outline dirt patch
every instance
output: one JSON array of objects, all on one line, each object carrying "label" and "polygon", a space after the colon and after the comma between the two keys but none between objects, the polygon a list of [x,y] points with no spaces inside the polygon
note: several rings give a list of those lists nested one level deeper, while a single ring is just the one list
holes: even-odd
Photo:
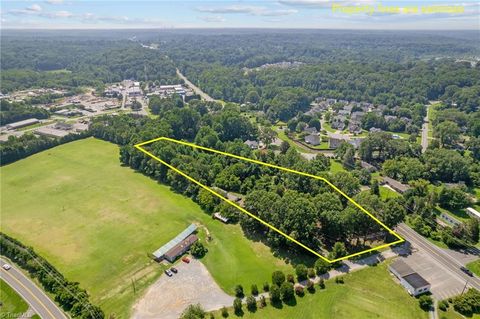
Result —
[{"label": "dirt patch", "polygon": [[174,266],[178,269],[178,273],[170,277],[163,275],[149,288],[144,296],[134,305],[132,318],[139,319],[176,319],[188,305],[200,303],[205,310],[213,310],[221,308],[224,305],[229,305],[233,304],[234,297],[228,295],[217,285],[204,265],[195,259],[188,264],[181,262]]}]

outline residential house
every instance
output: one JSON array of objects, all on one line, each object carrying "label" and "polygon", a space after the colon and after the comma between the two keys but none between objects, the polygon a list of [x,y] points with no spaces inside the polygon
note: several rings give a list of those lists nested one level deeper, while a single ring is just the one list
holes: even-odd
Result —
[{"label": "residential house", "polygon": [[405,192],[409,189],[410,189],[410,186],[402,183],[392,178],[388,177],[383,177],[383,182],[388,185],[393,189],[398,192],[403,194]]},{"label": "residential house", "polygon": [[367,170],[372,173],[373,172],[377,171],[377,168],[369,163],[364,161],[361,161],[360,163],[361,167]]},{"label": "residential house", "polygon": [[320,136],[317,134],[312,134],[305,136],[305,142],[313,146],[319,145],[321,143]]},{"label": "residential house", "polygon": [[347,117],[343,115],[337,115],[333,117],[331,121],[331,126],[333,129],[342,130],[345,128],[345,124],[347,120]]},{"label": "residential house", "polygon": [[360,134],[362,132],[361,123],[358,121],[353,121],[352,119],[349,123],[348,128],[349,132],[353,134]]},{"label": "residential house", "polygon": [[480,219],[480,212],[479,212],[473,208],[471,207],[467,207],[469,208],[466,208],[467,213],[474,218],[479,219]]},{"label": "residential house", "polygon": [[260,144],[256,141],[252,140],[248,140],[243,143],[252,149],[258,149],[259,145]]},{"label": "residential house", "polygon": [[350,119],[353,121],[361,122],[361,121],[365,115],[365,112],[361,111],[356,111],[352,113]]},{"label": "residential house", "polygon": [[304,130],[305,133],[312,135],[319,135],[319,133],[315,127],[306,127]]}]

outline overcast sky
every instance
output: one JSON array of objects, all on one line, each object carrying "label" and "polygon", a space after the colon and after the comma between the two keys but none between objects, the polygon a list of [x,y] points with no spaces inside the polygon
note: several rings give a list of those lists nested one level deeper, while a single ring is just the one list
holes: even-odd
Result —
[{"label": "overcast sky", "polygon": [[[350,1],[298,0],[242,1],[175,1],[155,0],[145,1],[105,0],[101,1],[91,0],[43,0],[39,1],[23,0],[1,0],[1,28],[90,29],[133,28],[317,28],[340,29],[420,29],[437,30],[480,29],[480,20],[479,15],[480,1],[384,1],[362,0]],[[420,8],[433,5],[448,6],[460,6],[463,12],[435,13],[405,13],[406,8],[413,7]],[[366,10],[376,9],[372,15],[365,12],[356,13],[333,12],[332,3],[342,8],[355,6],[359,11],[362,7]],[[401,13],[379,13],[380,5],[403,8]]]}]

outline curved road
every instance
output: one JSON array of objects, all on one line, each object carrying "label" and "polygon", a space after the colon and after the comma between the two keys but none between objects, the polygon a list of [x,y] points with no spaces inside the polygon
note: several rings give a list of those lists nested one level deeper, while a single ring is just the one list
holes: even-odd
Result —
[{"label": "curved road", "polygon": [[[46,294],[46,293],[37,286],[19,270],[18,270],[12,265],[12,269],[6,270],[0,267],[0,278],[4,281],[18,293],[42,319],[66,319],[68,318],[63,312]],[[7,262],[0,258],[0,262],[2,266]]]}]

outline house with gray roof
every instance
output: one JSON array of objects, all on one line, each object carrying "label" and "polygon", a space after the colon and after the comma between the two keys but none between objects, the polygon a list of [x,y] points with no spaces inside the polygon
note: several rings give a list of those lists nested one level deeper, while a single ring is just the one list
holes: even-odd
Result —
[{"label": "house with gray roof", "polygon": [[311,145],[314,146],[319,145],[321,143],[320,138],[321,137],[317,134],[312,134],[305,136],[305,139],[304,139],[306,143]]}]

